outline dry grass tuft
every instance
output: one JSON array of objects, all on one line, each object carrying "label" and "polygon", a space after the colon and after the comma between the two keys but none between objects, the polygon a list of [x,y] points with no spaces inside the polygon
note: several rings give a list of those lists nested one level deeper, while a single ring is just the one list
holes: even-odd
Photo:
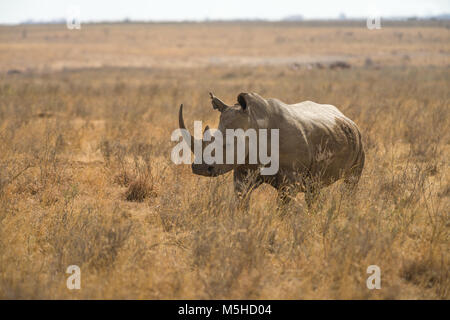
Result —
[{"label": "dry grass tuft", "polygon": [[154,196],[155,194],[153,187],[146,179],[138,178],[137,178],[130,183],[126,192],[125,195],[127,201],[134,201],[141,202],[145,200],[147,198],[151,196]]}]

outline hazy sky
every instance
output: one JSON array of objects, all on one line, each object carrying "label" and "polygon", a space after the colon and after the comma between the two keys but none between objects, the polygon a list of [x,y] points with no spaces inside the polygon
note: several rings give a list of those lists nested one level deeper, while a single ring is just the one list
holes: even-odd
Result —
[{"label": "hazy sky", "polygon": [[338,1],[328,0],[207,0],[131,0],[121,1],[99,0],[0,0],[0,23],[19,23],[27,20],[44,21],[65,18],[69,7],[79,7],[81,21],[105,21],[122,20],[126,18],[133,20],[202,20],[206,18],[213,19],[260,18],[274,20],[293,15],[301,15],[306,18],[325,18],[336,17],[342,12],[348,17],[364,17],[376,15],[385,16],[419,16],[435,15],[450,12],[450,0],[375,0],[371,1],[345,0]]}]

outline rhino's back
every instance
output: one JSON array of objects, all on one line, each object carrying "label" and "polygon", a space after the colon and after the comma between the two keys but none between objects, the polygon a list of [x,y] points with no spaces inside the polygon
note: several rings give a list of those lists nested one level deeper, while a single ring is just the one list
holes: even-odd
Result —
[{"label": "rhino's back", "polygon": [[275,109],[280,109],[278,110],[284,121],[296,121],[305,126],[314,126],[320,124],[328,126],[335,126],[335,118],[346,118],[343,113],[338,110],[335,106],[327,104],[320,104],[310,101],[306,101],[295,104],[286,104],[276,99],[270,99]]},{"label": "rhino's back", "polygon": [[355,123],[347,117],[334,106],[326,104],[320,104],[310,101],[306,101],[295,104],[287,104],[272,98],[269,102],[273,109],[280,133],[280,165],[302,167],[331,181],[336,179],[346,170],[353,166],[362,149],[360,133]]}]

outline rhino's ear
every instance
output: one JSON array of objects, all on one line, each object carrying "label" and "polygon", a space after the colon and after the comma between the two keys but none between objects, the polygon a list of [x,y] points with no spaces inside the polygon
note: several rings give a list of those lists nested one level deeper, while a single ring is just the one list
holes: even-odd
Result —
[{"label": "rhino's ear", "polygon": [[268,121],[270,112],[269,111],[267,101],[258,95],[254,93],[240,93],[238,96],[238,102],[242,109],[242,111],[249,115],[249,118],[254,127],[262,129],[268,127]]},{"label": "rhino's ear", "polygon": [[220,111],[218,112],[224,112],[229,106],[224,103],[212,93],[211,92],[209,93],[211,100],[211,104],[212,102],[213,109],[218,110]]},{"label": "rhino's ear", "polygon": [[244,93],[240,93],[237,98],[238,102],[241,107],[243,111],[248,111],[248,107],[246,95],[248,94]]}]

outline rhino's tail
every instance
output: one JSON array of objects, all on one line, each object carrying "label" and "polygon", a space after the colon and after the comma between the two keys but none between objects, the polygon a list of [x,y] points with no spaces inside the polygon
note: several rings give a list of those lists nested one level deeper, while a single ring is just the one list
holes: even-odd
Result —
[{"label": "rhino's tail", "polygon": [[355,188],[358,183],[362,173],[364,167],[365,161],[365,153],[364,148],[362,142],[361,136],[358,131],[359,152],[355,162],[345,176],[344,182],[351,188]]}]

